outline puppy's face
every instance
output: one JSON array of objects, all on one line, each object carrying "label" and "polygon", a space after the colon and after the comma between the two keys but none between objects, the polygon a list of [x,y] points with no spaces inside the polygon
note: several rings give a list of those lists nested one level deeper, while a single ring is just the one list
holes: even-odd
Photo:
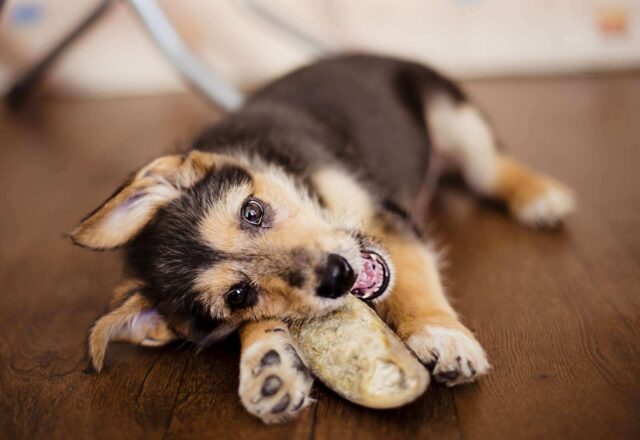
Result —
[{"label": "puppy's face", "polygon": [[180,336],[195,340],[205,339],[233,328],[243,321],[271,317],[300,318],[325,313],[339,306],[348,292],[371,300],[388,290],[390,276],[389,267],[381,250],[374,247],[359,231],[337,224],[308,189],[277,168],[247,160],[198,152],[183,156],[171,156],[159,159],[143,169],[115,195],[79,225],[71,236],[77,243],[94,248],[110,248],[126,246],[127,260],[144,296],[167,321],[171,329]]}]

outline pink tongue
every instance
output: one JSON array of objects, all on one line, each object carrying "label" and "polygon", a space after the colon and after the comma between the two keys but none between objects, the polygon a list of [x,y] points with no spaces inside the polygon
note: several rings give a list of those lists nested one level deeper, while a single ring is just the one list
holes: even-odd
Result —
[{"label": "pink tongue", "polygon": [[359,290],[365,297],[376,292],[383,282],[384,272],[383,268],[380,262],[377,262],[375,258],[369,255],[363,255],[363,266],[359,274],[355,284],[352,290],[354,291]]}]

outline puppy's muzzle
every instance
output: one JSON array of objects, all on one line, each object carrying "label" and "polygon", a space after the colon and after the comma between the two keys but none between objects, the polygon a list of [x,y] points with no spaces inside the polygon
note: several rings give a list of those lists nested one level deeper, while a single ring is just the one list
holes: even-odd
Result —
[{"label": "puppy's muzzle", "polygon": [[326,298],[336,299],[343,296],[348,293],[353,286],[356,280],[356,275],[353,269],[346,259],[336,254],[329,254],[326,265],[320,273],[320,283],[316,290],[317,295]]}]

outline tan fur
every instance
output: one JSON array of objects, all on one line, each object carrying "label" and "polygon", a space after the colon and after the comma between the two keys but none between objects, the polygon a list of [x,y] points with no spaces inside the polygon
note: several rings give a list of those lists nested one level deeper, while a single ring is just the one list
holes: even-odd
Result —
[{"label": "tan fur", "polygon": [[501,157],[500,162],[499,176],[495,191],[495,195],[501,198],[507,202],[511,209],[516,210],[525,204],[540,196],[546,189],[550,183],[546,178],[535,174],[524,166],[509,158],[505,157]]},{"label": "tan fur", "polygon": [[[201,292],[201,301],[212,310],[224,310],[225,307],[223,295],[233,286],[241,281],[241,267],[238,267],[238,263],[232,262],[222,262],[212,267],[204,270],[196,279],[195,284],[196,289]],[[214,317],[218,318],[229,318],[228,314],[217,316]]]},{"label": "tan fur", "polygon": [[[315,295],[318,274],[316,268],[324,265],[328,253],[337,253],[344,256],[357,271],[360,265],[360,253],[358,245],[351,235],[336,228],[335,220],[327,216],[307,194],[299,188],[293,180],[281,170],[241,157],[239,161],[251,174],[254,185],[232,189],[208,212],[200,225],[201,236],[214,248],[235,255],[253,255],[251,259],[218,264],[214,269],[203,271],[197,282],[204,303],[217,312],[217,316],[227,318],[231,317],[224,305],[224,296],[230,287],[240,281],[240,277],[247,277],[262,288],[259,303],[249,309],[234,311],[234,319],[246,319],[253,320],[271,316],[299,317],[316,315],[320,310],[326,313],[329,303],[338,308],[340,300],[324,300]],[[239,208],[248,197],[260,200],[272,207],[271,226],[257,234],[251,234],[242,230],[238,222]],[[290,287],[283,279],[282,268],[289,268],[302,274],[306,281],[302,287]]]},{"label": "tan fur", "polygon": [[[373,212],[374,200],[353,178],[338,172],[331,172],[323,175],[332,179],[322,178],[314,180],[328,208],[338,215],[350,201],[351,214],[367,234],[376,239],[390,255],[394,274],[390,294],[375,302],[376,310],[425,364],[434,363],[433,374],[435,379],[450,386],[474,380],[477,376],[485,373],[489,367],[483,350],[472,333],[459,320],[456,313],[446,298],[439,272],[437,254],[418,239],[412,231],[392,217]],[[451,371],[457,371],[455,378]]]},{"label": "tan fur", "polygon": [[[280,316],[287,318],[313,317],[321,313],[325,313],[341,305],[341,300],[324,300],[315,296],[313,292],[308,292],[302,289],[292,287],[270,270],[268,262],[255,262],[247,262],[243,267],[236,267],[236,263],[228,264],[223,262],[214,268],[204,271],[199,277],[196,283],[197,289],[202,292],[199,300],[208,307],[214,317],[230,320],[239,323],[243,321],[252,321],[274,316]],[[257,304],[247,309],[237,310],[232,313],[226,308],[224,296],[232,286],[242,280],[238,277],[240,273],[249,273],[253,281],[261,287],[261,293]],[[308,282],[311,290],[315,289],[316,279],[312,277]],[[311,266],[308,277],[314,271]]]},{"label": "tan fur", "polygon": [[243,325],[239,331],[240,338],[243,349],[247,348],[257,342],[268,339],[269,335],[273,330],[278,329],[284,330],[288,332],[286,324],[279,320],[272,319],[262,320],[263,321],[250,322]]},{"label": "tan fur", "polygon": [[378,239],[390,255],[395,268],[395,286],[391,295],[377,306],[381,315],[403,338],[407,338],[418,328],[428,323],[436,323],[445,326],[468,331],[458,320],[455,312],[446,299],[438,271],[436,254],[412,234],[396,229],[385,220],[374,216],[374,203],[370,195],[352,178],[338,170],[326,170],[314,176],[314,182],[326,203],[328,209],[338,216],[347,209],[351,211],[350,215],[357,218],[367,234]]},{"label": "tan fur", "polygon": [[426,324],[434,324],[468,331],[459,321],[455,312],[446,299],[439,272],[436,254],[413,236],[406,235],[399,231],[392,231],[379,225],[372,225],[368,231],[372,235],[380,239],[383,245],[390,254],[396,269],[396,280],[393,293],[377,307],[379,312],[386,322],[393,327],[401,338],[406,339],[413,333]]},{"label": "tan fur", "polygon": [[[180,195],[180,190],[192,186],[222,158],[213,154],[195,151],[186,156],[178,155],[169,155],[158,158],[138,171],[129,182],[120,191],[80,224],[70,233],[70,237],[77,243],[86,247],[98,249],[110,249],[123,245],[139,232],[159,208]],[[118,210],[134,197],[141,197],[130,207],[122,210]]]},{"label": "tan fur", "polygon": [[125,280],[116,290],[110,304],[114,306],[112,310],[98,319],[90,331],[89,340],[89,352],[93,366],[96,371],[101,371],[103,367],[105,354],[110,341],[121,341],[150,346],[159,346],[171,341],[176,337],[163,320],[158,317],[146,320],[136,320],[142,312],[149,310],[150,306],[140,293],[130,290],[136,288],[137,282],[133,280]]},{"label": "tan fur", "polygon": [[132,278],[128,278],[121,281],[119,285],[115,288],[113,293],[109,301],[108,306],[108,311],[112,311],[120,306],[135,293],[138,291],[142,284],[139,280]]},{"label": "tan fur", "polygon": [[[79,244],[90,248],[109,249],[123,245],[139,232],[159,208],[180,195],[180,191],[193,186],[215,167],[226,164],[241,165],[242,161],[232,157],[197,151],[193,151],[186,155],[170,155],[161,157],[140,169],[120,191],[80,224],[71,232],[70,237]],[[117,212],[127,201],[136,196],[141,196],[135,208],[130,207],[121,213]]]},{"label": "tan fur", "polygon": [[[334,233],[334,223],[327,220],[314,202],[297,188],[290,178],[277,170],[268,168],[256,171],[248,168],[254,181],[254,186],[235,188],[227,193],[221,203],[216,204],[206,216],[200,227],[204,238],[215,248],[230,253],[241,253],[252,245],[270,243],[275,247],[286,249],[308,245],[323,250],[336,246],[344,237]],[[274,227],[256,239],[252,237],[243,237],[238,228],[238,208],[248,196],[262,200],[275,208]]]},{"label": "tan fur", "polygon": [[214,248],[221,251],[229,253],[238,253],[243,251],[247,246],[246,240],[243,240],[238,227],[238,211],[244,200],[246,199],[254,192],[252,187],[246,186],[233,189],[224,195],[224,198],[214,205],[207,214],[200,225],[201,235]]},{"label": "tan fur", "polygon": [[[296,292],[282,280],[268,271],[262,272],[260,263],[249,262],[245,264],[234,262],[222,262],[212,268],[204,271],[197,279],[195,286],[201,292],[200,299],[209,309],[214,317],[239,322],[250,320],[256,320],[271,316],[287,316],[290,310],[295,309],[301,314],[307,313],[313,316],[315,303],[312,296],[303,292]],[[224,296],[232,286],[244,280],[242,273],[251,273],[254,281],[261,286],[261,293],[258,303],[250,308],[236,311],[232,314],[226,307]]]},{"label": "tan fur", "polygon": [[390,254],[396,268],[394,292],[376,305],[376,309],[382,318],[390,325],[422,362],[432,365],[432,375],[435,380],[450,386],[472,381],[478,376],[484,374],[489,368],[485,353],[473,334],[459,320],[456,313],[447,301],[438,268],[438,258],[434,251],[419,241],[412,235],[384,224],[380,225],[373,223],[367,232],[372,235],[378,237]]}]

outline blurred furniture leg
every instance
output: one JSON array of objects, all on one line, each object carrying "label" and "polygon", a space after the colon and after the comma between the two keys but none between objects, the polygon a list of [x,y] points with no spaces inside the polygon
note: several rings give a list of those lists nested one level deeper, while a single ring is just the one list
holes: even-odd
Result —
[{"label": "blurred furniture leg", "polygon": [[[128,0],[159,48],[171,63],[191,86],[219,108],[228,111],[238,108],[243,103],[243,96],[235,87],[225,81],[192,54],[155,0]],[[50,52],[15,83],[7,94],[6,99],[11,108],[17,109],[22,106],[48,69],[62,54],[79,37],[108,10],[114,0],[103,0],[82,22],[58,43]],[[318,55],[324,55],[330,51],[326,46],[293,25],[252,0],[243,0],[242,5],[272,25],[282,30],[291,37],[303,43]],[[0,0],[0,7],[4,1]]]},{"label": "blurred furniture leg", "polygon": [[[193,55],[184,43],[158,5],[155,0],[128,0],[138,15],[158,46],[171,63],[192,86],[214,104],[223,109],[229,111],[239,107],[243,100],[243,95],[231,85],[223,80]],[[24,104],[50,66],[61,56],[64,51],[107,11],[113,0],[103,0],[81,23],[66,36],[39,62],[18,80],[9,91],[6,97],[7,102],[12,109],[18,109]]]},{"label": "blurred furniture leg", "polygon": [[271,11],[259,2],[252,0],[239,0],[242,5],[271,25],[276,27],[285,32],[290,37],[297,40],[305,45],[318,56],[323,56],[333,51],[330,48],[306,32]]},{"label": "blurred furniture leg", "polygon": [[[29,96],[48,69],[61,55],[61,54],[101,17],[102,17],[112,4],[114,0],[103,0],[98,6],[85,17],[77,27],[68,34],[46,55],[33,67],[24,74],[10,89],[6,96],[7,103],[13,109],[17,109],[21,107]],[[4,2],[0,0],[0,4]]]},{"label": "blurred furniture leg", "polygon": [[237,89],[221,78],[194,56],[186,46],[156,2],[152,0],[128,0],[131,5],[137,13],[158,46],[171,63],[192,86],[212,102],[224,110],[229,111],[236,109],[242,104],[243,97]]}]

